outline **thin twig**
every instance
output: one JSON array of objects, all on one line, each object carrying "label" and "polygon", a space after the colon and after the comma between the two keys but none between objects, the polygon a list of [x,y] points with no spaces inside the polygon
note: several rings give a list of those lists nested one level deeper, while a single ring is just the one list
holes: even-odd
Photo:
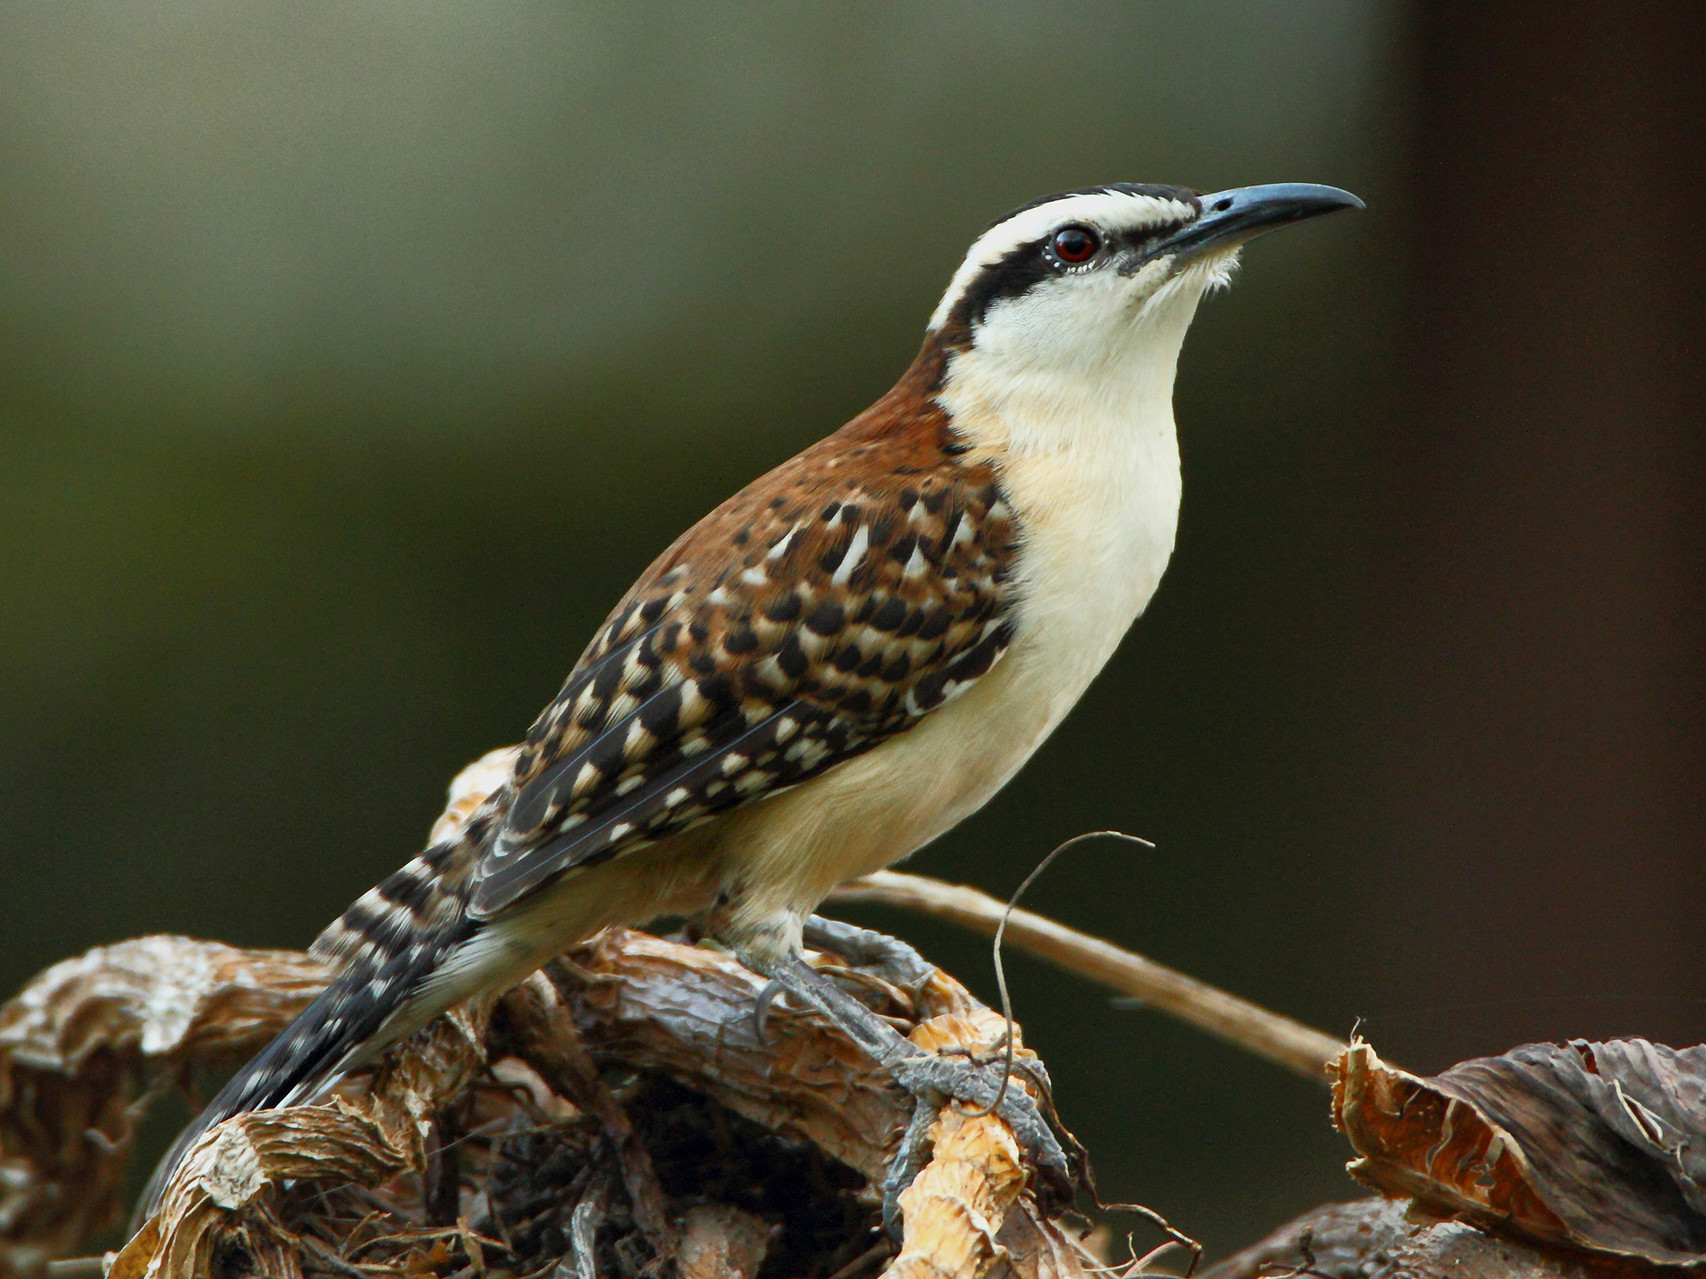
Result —
[{"label": "thin twig", "polygon": [[570,1226],[570,1251],[553,1272],[553,1279],[597,1279],[596,1240],[597,1228],[604,1215],[604,1205],[608,1184],[607,1177],[596,1177],[589,1186],[571,1213]]},{"label": "thin twig", "polygon": [[[1142,1217],[1168,1236],[1166,1243],[1133,1261],[1125,1273],[1128,1277],[1147,1273],[1147,1266],[1169,1248],[1181,1247],[1190,1251],[1191,1257],[1183,1279],[1192,1279],[1205,1251],[1202,1243],[1173,1226],[1162,1214],[1141,1204],[1114,1203],[1097,1205],[1104,1211],[1127,1213]],[[1128,1251],[1135,1251],[1128,1236]]]},{"label": "thin twig", "polygon": [[339,1257],[332,1248],[311,1235],[303,1234],[296,1237],[318,1261],[332,1270],[336,1274],[354,1279],[371,1279],[369,1272]]},{"label": "thin twig", "polygon": [[[1096,937],[1078,931],[1030,911],[1015,908],[1008,915],[1004,937],[1018,948],[1125,994],[1139,998],[1152,1007],[1325,1086],[1329,1082],[1325,1067],[1347,1047],[1338,1039]],[[910,874],[884,870],[838,887],[831,900],[897,906],[947,920],[988,936],[1001,928],[1005,904],[977,889]]]},{"label": "thin twig", "polygon": [[988,1106],[972,1113],[974,1118],[993,1114],[1003,1102],[1009,1089],[1015,1054],[1012,1006],[1005,974],[1002,950],[1008,923],[1021,897],[1058,857],[1069,849],[1089,840],[1106,836],[1129,841],[1150,849],[1155,847],[1150,841],[1113,830],[1102,830],[1080,834],[1057,845],[1029,872],[1004,905],[993,937],[992,956],[1004,1020],[1003,1045],[1003,1076],[996,1095]]}]

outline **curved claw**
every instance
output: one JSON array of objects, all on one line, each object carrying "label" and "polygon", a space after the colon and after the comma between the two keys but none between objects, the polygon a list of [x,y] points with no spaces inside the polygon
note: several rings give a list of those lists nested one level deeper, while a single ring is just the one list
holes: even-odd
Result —
[{"label": "curved claw", "polygon": [[765,1047],[771,1047],[773,1042],[768,1033],[768,1016],[771,1005],[779,994],[784,993],[784,987],[779,981],[772,979],[761,989],[756,997],[752,1013],[754,1031],[760,1044]]},{"label": "curved claw", "polygon": [[[884,1183],[884,1221],[892,1234],[900,1220],[898,1198],[923,1166],[920,1156],[928,1149],[930,1129],[942,1107],[951,1100],[989,1108],[1010,1126],[1028,1161],[1068,1203],[1076,1196],[1078,1178],[1043,1109],[1023,1087],[1002,1086],[1009,1074],[1002,1063],[982,1067],[970,1059],[926,1052],[900,1034],[893,1026],[796,954],[737,948],[736,952],[749,969],[770,979],[755,1002],[754,1019],[760,1040],[768,1043],[764,1015],[778,990],[788,993],[795,1002],[828,1018],[917,1100],[904,1143]],[[866,948],[869,940],[849,926],[814,919],[813,928],[834,940]]]}]

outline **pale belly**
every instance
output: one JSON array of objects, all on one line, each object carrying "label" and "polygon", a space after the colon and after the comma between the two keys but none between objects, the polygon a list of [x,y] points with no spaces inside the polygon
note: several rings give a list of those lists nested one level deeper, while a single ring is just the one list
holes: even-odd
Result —
[{"label": "pale belly", "polygon": [[[967,818],[1006,785],[1077,702],[1154,593],[1172,552],[1178,509],[1178,460],[1169,417],[1127,468],[1091,467],[1053,456],[1006,470],[1006,482],[1019,510],[1028,510],[1015,640],[1000,663],[958,698],[880,746],[785,794],[736,811],[715,825],[714,855],[736,897],[726,914],[728,926],[790,943],[785,920],[809,914],[838,883],[900,861]],[[1038,493],[1073,494],[1072,502],[1043,501]]]},{"label": "pale belly", "polygon": [[739,811],[716,825],[715,850],[726,881],[740,893],[728,915],[735,931],[793,931],[787,922],[811,913],[837,884],[902,860],[969,817],[1009,782],[1076,702],[1106,658],[1101,652],[1077,662],[1047,646],[1015,644],[1004,659],[964,694],[907,731],[801,787]]}]

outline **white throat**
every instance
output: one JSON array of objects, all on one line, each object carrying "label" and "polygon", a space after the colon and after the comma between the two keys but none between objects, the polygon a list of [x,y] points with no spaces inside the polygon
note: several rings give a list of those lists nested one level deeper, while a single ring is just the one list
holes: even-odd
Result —
[{"label": "white throat", "polygon": [[1005,660],[1036,710],[1037,738],[1051,731],[1097,673],[1155,592],[1174,547],[1182,486],[1172,398],[1178,353],[1207,279],[1187,279],[1188,271],[1131,311],[1110,310],[1107,330],[1073,346],[1071,358],[1060,359],[1057,333],[1036,344],[1036,312],[995,307],[969,347],[951,355],[938,399],[974,453],[993,462],[1017,518],[1021,542],[1016,567],[1018,626],[1014,649]]}]

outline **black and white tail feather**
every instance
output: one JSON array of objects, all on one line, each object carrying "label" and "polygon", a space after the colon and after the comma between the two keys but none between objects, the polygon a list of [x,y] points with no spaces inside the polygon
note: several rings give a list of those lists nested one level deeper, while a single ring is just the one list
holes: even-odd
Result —
[{"label": "black and white tail feather", "polygon": [[162,1157],[138,1201],[130,1226],[133,1233],[155,1212],[183,1157],[208,1131],[232,1116],[258,1110],[295,1106],[313,1099],[442,1011],[444,1000],[430,998],[431,979],[445,969],[447,957],[470,941],[485,927],[467,914],[469,887],[489,822],[477,815],[464,831],[429,848],[363,895],[315,940],[308,953],[340,969],[338,977],[289,1026],[233,1076]]}]

